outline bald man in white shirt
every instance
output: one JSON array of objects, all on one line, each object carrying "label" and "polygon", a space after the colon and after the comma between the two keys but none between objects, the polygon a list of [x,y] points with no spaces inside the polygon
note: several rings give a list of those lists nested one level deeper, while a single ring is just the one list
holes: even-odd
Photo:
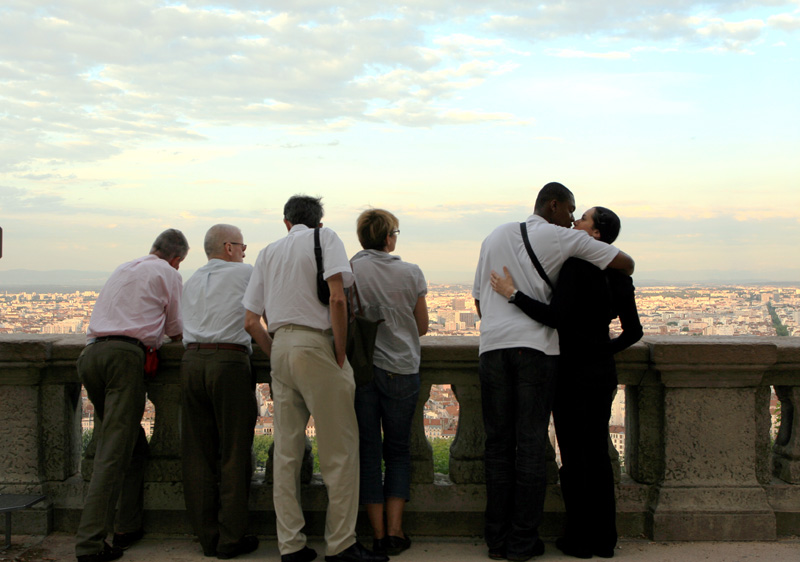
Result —
[{"label": "bald man in white shirt", "polygon": [[205,555],[226,559],[251,552],[259,546],[257,537],[246,534],[249,521],[248,503],[252,471],[251,453],[256,419],[258,413],[250,361],[252,350],[250,335],[244,330],[245,311],[242,299],[253,269],[249,264],[243,263],[246,248],[240,228],[219,223],[208,230],[203,244],[209,262],[196,271],[184,286],[182,301],[185,352],[181,363],[182,445],[184,495],[190,520]]}]

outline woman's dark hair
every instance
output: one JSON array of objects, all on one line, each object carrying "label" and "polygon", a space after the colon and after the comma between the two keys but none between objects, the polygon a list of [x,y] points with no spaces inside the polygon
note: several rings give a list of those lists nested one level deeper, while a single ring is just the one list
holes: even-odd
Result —
[{"label": "woman's dark hair", "polygon": [[600,233],[600,240],[609,244],[611,244],[615,241],[619,234],[621,227],[620,219],[615,213],[608,208],[597,206],[594,210],[593,220],[594,226]]}]

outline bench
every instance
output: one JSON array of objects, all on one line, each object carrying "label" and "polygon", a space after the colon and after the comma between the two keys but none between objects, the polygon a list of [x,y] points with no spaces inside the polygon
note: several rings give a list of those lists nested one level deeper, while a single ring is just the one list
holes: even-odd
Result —
[{"label": "bench", "polygon": [[6,550],[11,544],[11,515],[13,511],[28,508],[45,499],[46,495],[0,494],[0,513],[5,512],[6,519],[5,534],[5,545],[0,550]]}]

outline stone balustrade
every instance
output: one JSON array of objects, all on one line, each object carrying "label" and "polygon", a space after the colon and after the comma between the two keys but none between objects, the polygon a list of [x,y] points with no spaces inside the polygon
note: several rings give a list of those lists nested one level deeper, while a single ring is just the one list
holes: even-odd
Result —
[{"label": "stone balustrade", "polygon": [[[795,406],[800,406],[800,342],[797,338],[703,337],[649,338],[617,356],[620,383],[625,385],[626,405],[625,469],[618,482],[618,525],[623,536],[647,536],[655,540],[771,540],[779,536],[800,534],[800,415],[795,415]],[[0,336],[0,493],[44,493],[48,502],[15,515],[15,531],[40,534],[75,530],[91,468],[92,447],[80,459],[80,387],[74,365],[84,343],[83,336],[14,336]],[[412,434],[412,499],[407,506],[406,529],[412,535],[482,535],[485,496],[482,459],[483,441],[476,337],[435,337],[423,339],[422,388]],[[146,528],[163,532],[189,532],[183,505],[180,460],[179,364],[183,348],[172,343],[162,349],[161,372],[147,387],[156,412],[145,490]],[[450,475],[434,475],[432,452],[423,430],[422,409],[432,384],[451,384],[461,406],[458,431],[450,449]],[[267,535],[275,532],[270,478],[254,482],[251,503],[254,531]],[[553,537],[563,532],[563,508],[552,451],[542,534]],[[326,495],[320,478],[307,472],[303,500],[311,533],[319,533],[323,527]],[[781,403],[781,426],[774,446],[770,440],[769,387],[774,386]],[[260,382],[269,382],[268,359],[257,350],[252,359]],[[360,530],[366,532],[368,522],[363,518]]]}]

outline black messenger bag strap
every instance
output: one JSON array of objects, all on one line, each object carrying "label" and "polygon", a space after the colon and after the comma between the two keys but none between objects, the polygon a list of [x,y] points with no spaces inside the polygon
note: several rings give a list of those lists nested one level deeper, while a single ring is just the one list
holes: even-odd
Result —
[{"label": "black messenger bag strap", "polygon": [[550,288],[553,291],[554,287],[535,254],[530,243],[525,222],[520,222],[520,230],[524,244],[528,254],[540,276]]},{"label": "black messenger bag strap", "polygon": [[316,277],[317,283],[317,295],[320,302],[324,305],[329,305],[330,293],[330,289],[327,283],[323,278],[323,269],[322,250],[320,242],[320,228],[316,226],[314,234],[314,241],[315,245],[314,249],[317,268],[317,273]]}]

